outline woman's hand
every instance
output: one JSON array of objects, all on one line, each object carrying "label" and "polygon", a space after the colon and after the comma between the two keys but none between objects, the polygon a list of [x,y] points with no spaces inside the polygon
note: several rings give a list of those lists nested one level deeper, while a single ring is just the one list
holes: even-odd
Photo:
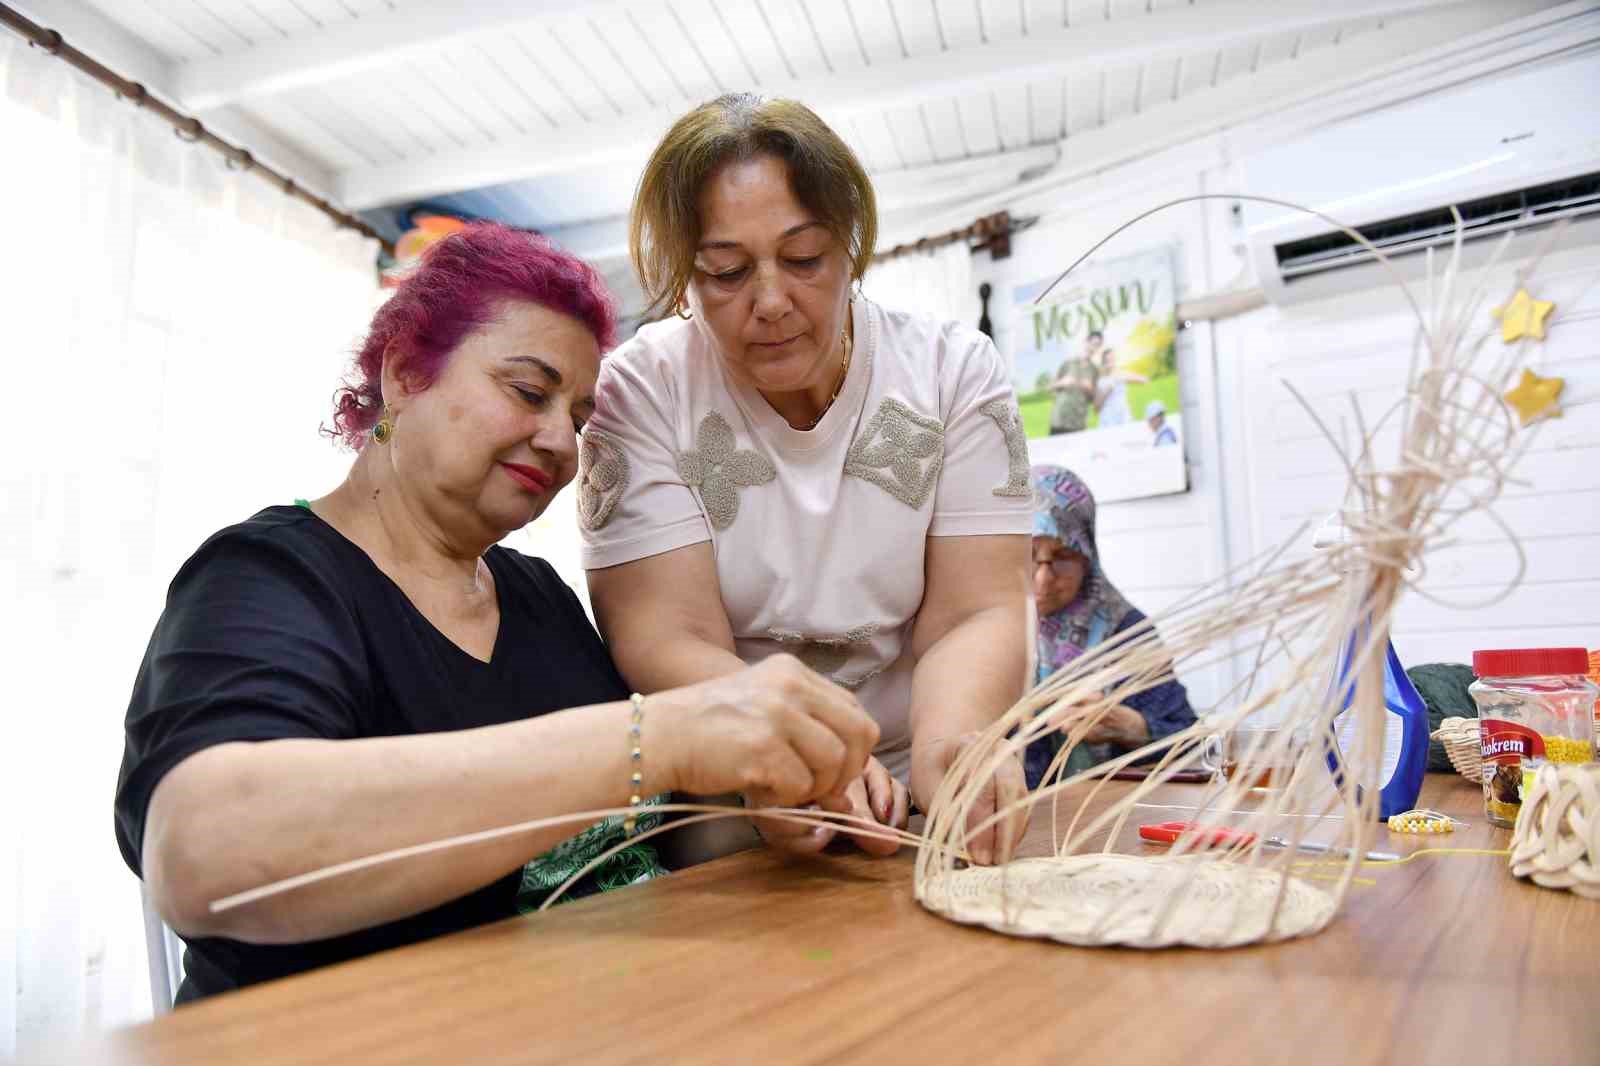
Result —
[{"label": "woman's hand", "polygon": [[[909,816],[909,791],[895,779],[876,758],[868,757],[866,772],[851,782],[842,796],[823,797],[816,806],[821,809],[865,819],[895,828],[906,828]],[[793,854],[813,854],[822,850],[841,832],[853,838],[861,849],[872,855],[891,855],[901,846],[896,841],[849,831],[842,822],[839,828],[805,826],[773,819],[755,818],[753,822],[763,839],[773,848]],[[746,803],[751,806],[771,806],[764,794],[753,793],[746,796]]]},{"label": "woman's hand", "polygon": [[815,801],[843,807],[850,784],[859,778],[879,737],[878,727],[849,692],[814,673],[789,654],[779,654],[730,675],[652,696],[641,742],[646,770],[673,789],[703,795],[737,792],[760,798],[762,805],[795,806]]},{"label": "woman's hand", "polygon": [[[963,736],[912,744],[911,791],[921,809],[927,810],[947,773],[961,755],[979,737],[975,732]],[[996,771],[983,784],[983,791],[970,810],[967,825],[969,834],[996,812],[1023,798],[1027,792],[1021,760],[1014,756],[1004,759]],[[1027,827],[1030,809],[1022,807],[1006,818],[988,827],[966,842],[966,849],[973,862],[981,866],[1009,862]]]},{"label": "woman's hand", "polygon": [[1093,744],[1110,743],[1129,749],[1139,747],[1150,740],[1149,728],[1143,716],[1137,711],[1124,705],[1117,705],[1110,710],[1085,734],[1084,741]]},{"label": "woman's hand", "polygon": [[[1148,723],[1140,712],[1120,703],[1106,711],[1081,739],[1081,743],[1096,744],[1110,743],[1129,749],[1141,746],[1150,740]],[[1082,701],[1056,713],[1051,725],[1065,735],[1070,735],[1080,724],[1093,697],[1086,694]]]},{"label": "woman's hand", "polygon": [[[880,761],[873,757],[868,760],[866,772],[852,783],[846,794],[849,810],[842,812],[873,820],[882,825],[903,830],[909,823],[910,791],[891,775]],[[895,853],[901,845],[895,841],[847,832],[865,852],[875,855],[887,855]]]}]

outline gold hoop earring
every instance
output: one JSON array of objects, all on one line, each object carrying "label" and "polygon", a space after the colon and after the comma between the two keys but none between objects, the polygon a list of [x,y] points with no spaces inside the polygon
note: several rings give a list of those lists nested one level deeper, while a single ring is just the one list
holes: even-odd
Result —
[{"label": "gold hoop earring", "polygon": [[390,417],[387,404],[384,404],[383,414],[370,430],[372,440],[379,445],[384,445],[392,438],[394,426]]}]

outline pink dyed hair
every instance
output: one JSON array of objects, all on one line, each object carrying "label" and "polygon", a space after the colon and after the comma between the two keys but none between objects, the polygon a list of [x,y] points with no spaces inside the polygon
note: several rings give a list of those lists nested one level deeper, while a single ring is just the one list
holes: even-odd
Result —
[{"label": "pink dyed hair", "polygon": [[603,353],[615,343],[616,319],[614,304],[599,274],[583,260],[554,248],[546,239],[494,223],[476,223],[428,248],[415,272],[406,278],[374,316],[367,335],[358,348],[349,381],[336,394],[332,426],[324,432],[359,450],[382,412],[381,379],[385,353],[392,350],[399,363],[395,369],[413,388],[427,388],[435,381],[453,352],[469,334],[491,321],[506,302],[530,302],[573,317],[590,329]]}]

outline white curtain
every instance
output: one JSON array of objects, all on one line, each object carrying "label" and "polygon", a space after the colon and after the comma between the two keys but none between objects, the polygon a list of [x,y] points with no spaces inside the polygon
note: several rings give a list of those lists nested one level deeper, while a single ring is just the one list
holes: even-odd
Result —
[{"label": "white curtain", "polygon": [[972,273],[971,253],[962,241],[932,251],[907,253],[872,266],[863,278],[862,290],[865,295],[887,309],[927,314],[943,319],[955,320],[976,328],[981,312],[981,305]]},{"label": "white curtain", "polygon": [[207,534],[266,505],[324,493],[340,479],[350,460],[318,434],[352,346],[377,302],[373,245],[254,176],[233,173],[211,152],[182,143],[168,127],[8,35],[0,37],[0,342],[7,392],[0,424],[0,594],[5,596],[4,744],[0,744],[0,929],[0,1055],[42,1058],[85,1029],[141,1020],[152,1011],[138,890],[113,841],[112,806],[127,698],[168,581]]}]

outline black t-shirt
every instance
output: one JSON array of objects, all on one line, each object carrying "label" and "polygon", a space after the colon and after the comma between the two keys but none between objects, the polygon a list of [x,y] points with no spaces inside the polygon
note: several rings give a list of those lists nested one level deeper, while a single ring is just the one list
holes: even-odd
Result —
[{"label": "black t-shirt", "polygon": [[[287,738],[344,739],[440,732],[505,723],[575,706],[626,698],[626,689],[575,596],[546,562],[497,546],[484,555],[498,591],[500,626],[490,663],[476,660],[439,632],[363,551],[305,508],[272,507],[211,537],[177,573],[139,672],[126,717],[125,748],[115,800],[116,834],[124,859],[138,875],[148,801],[162,777],[184,758],[217,743]],[[189,940],[181,1001],[333,963],[512,915],[519,876],[515,873],[429,912],[346,936],[296,945],[259,945],[218,938]]]}]

